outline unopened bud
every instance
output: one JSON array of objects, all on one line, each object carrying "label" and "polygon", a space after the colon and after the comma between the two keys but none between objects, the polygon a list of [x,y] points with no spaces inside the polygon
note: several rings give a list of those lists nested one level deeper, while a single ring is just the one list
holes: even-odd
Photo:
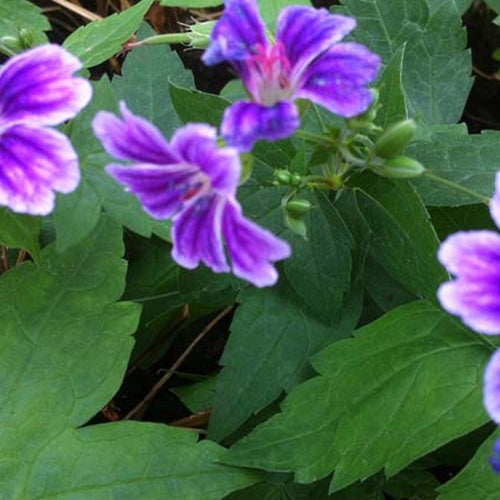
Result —
[{"label": "unopened bud", "polygon": [[286,170],[279,169],[274,171],[274,176],[278,182],[279,183],[285,185],[289,185],[292,176],[290,172]]},{"label": "unopened bud", "polygon": [[204,22],[198,22],[190,26],[189,29],[188,34],[190,41],[189,43],[192,48],[201,49],[207,48],[210,42],[210,36],[217,21],[206,21]]},{"label": "unopened bud", "polygon": [[416,160],[405,156],[402,156],[386,161],[384,165],[376,168],[375,172],[380,175],[385,177],[402,179],[416,177],[422,175],[425,170],[424,166]]},{"label": "unopened bud", "polygon": [[412,120],[403,120],[391,126],[381,134],[375,144],[375,151],[377,155],[383,158],[394,158],[398,156],[403,152],[415,133],[416,129],[416,123]]},{"label": "unopened bud", "polygon": [[311,209],[311,204],[308,200],[304,199],[292,199],[286,203],[285,207],[288,213],[293,217],[301,217]]}]

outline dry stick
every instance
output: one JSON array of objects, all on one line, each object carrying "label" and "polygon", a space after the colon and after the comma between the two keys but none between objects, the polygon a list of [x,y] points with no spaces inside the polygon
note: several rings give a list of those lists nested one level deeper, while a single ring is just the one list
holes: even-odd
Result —
[{"label": "dry stick", "polygon": [[122,420],[128,420],[136,416],[141,416],[146,410],[159,391],[172,376],[189,355],[197,344],[213,329],[216,324],[233,310],[233,306],[229,306],[216,316],[202,331],[191,343],[172,366],[154,386],[141,402],[128,413]]},{"label": "dry stick", "polygon": [[73,12],[78,14],[89,21],[102,20],[102,17],[84,8],[72,3],[67,0],[51,0],[55,3]]},{"label": "dry stick", "polygon": [[5,272],[9,270],[8,253],[8,252],[7,248],[2,246],[1,249],[1,254],[0,256],[1,262],[3,269]]}]

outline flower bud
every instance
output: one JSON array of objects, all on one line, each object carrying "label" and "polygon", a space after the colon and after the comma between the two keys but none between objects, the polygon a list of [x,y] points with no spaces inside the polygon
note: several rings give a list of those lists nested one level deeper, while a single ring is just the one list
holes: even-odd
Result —
[{"label": "flower bud", "polygon": [[421,163],[411,158],[405,156],[401,156],[396,158],[386,161],[384,165],[375,168],[375,172],[382,176],[390,178],[400,178],[400,179],[416,177],[424,173],[425,169]]},{"label": "flower bud", "polygon": [[18,36],[10,36],[6,35],[0,38],[0,49],[5,53],[9,55],[14,55],[23,51],[31,47],[34,43],[33,35],[29,31],[24,28],[21,28],[18,33]]},{"label": "flower bud", "polygon": [[280,169],[274,171],[274,176],[278,182],[280,184],[285,185],[289,185],[292,176],[290,172],[286,170]]},{"label": "flower bud", "polygon": [[311,204],[308,200],[304,199],[297,199],[299,198],[290,200],[286,203],[285,207],[288,213],[293,217],[301,217],[311,209]]},{"label": "flower bud", "polygon": [[375,143],[375,151],[378,156],[384,158],[394,158],[400,155],[404,150],[414,135],[416,130],[416,123],[412,120],[404,120],[392,125],[386,130],[381,135]]},{"label": "flower bud", "polygon": [[210,42],[210,36],[217,21],[206,21],[204,22],[197,22],[189,27],[187,33],[189,37],[189,44],[191,48],[199,49],[203,49],[207,48]]}]

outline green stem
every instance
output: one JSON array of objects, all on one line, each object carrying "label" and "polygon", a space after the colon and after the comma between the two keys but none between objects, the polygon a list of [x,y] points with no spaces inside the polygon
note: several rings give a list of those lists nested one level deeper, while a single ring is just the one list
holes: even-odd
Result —
[{"label": "green stem", "polygon": [[479,200],[484,204],[489,205],[489,198],[458,184],[438,176],[429,172],[430,171],[425,171],[424,174],[427,178],[457,191],[460,191],[473,197]]},{"label": "green stem", "polygon": [[300,129],[296,131],[296,135],[303,138],[308,141],[311,142],[318,144],[327,145],[331,143],[330,139],[322,135],[309,132],[305,130]]},{"label": "green stem", "polygon": [[147,38],[134,43],[127,44],[127,48],[134,48],[144,46],[149,46],[163,44],[176,44],[185,43],[189,44],[191,40],[189,33],[168,33],[166,34],[158,35]]},{"label": "green stem", "polygon": [[138,299],[131,299],[127,301],[131,302],[135,302],[139,303],[151,301],[176,295],[178,294],[178,291],[173,291],[175,292],[170,292],[158,295],[146,297],[136,298]]}]

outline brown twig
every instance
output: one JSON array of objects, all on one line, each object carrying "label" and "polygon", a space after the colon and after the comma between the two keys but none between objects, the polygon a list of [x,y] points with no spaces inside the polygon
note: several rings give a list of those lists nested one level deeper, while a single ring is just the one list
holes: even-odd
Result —
[{"label": "brown twig", "polygon": [[8,271],[9,269],[8,255],[8,251],[7,248],[2,246],[1,249],[0,255],[1,263],[3,270],[4,271]]},{"label": "brown twig", "polygon": [[22,249],[20,249],[20,250],[17,257],[16,261],[16,265],[20,264],[21,263],[25,260],[27,254],[26,250]]},{"label": "brown twig", "polygon": [[73,12],[78,14],[82,17],[90,21],[100,20],[104,19],[102,17],[86,9],[67,0],[51,0],[55,3]]},{"label": "brown twig", "polygon": [[187,427],[189,428],[202,426],[207,424],[212,413],[212,408],[196,413],[169,423],[169,425],[173,426],[182,427]]},{"label": "brown twig", "polygon": [[197,344],[214,328],[217,323],[231,312],[234,306],[229,306],[217,315],[201,332],[191,343],[171,367],[153,387],[140,403],[135,406],[122,420],[128,420],[136,416],[141,417],[147,409],[150,403],[165,384],[172,376],[189,355]]},{"label": "brown twig", "polygon": [[499,75],[496,73],[489,74],[485,73],[479,69],[475,67],[473,67],[473,72],[477,75],[484,79],[489,80],[500,80],[500,75]]}]

